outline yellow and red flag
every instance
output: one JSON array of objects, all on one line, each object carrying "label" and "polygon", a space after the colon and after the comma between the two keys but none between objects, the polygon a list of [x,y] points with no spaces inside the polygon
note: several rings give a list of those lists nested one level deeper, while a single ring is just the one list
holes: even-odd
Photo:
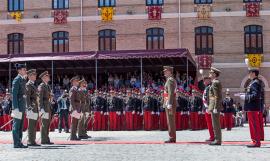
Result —
[{"label": "yellow and red flag", "polygon": [[101,15],[102,21],[112,21],[113,19],[114,12],[114,8],[112,7],[102,7],[101,10]]}]

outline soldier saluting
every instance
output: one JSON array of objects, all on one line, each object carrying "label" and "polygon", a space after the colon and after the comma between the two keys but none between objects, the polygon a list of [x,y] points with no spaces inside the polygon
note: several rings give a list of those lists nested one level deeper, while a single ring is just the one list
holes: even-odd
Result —
[{"label": "soldier saluting", "polygon": [[39,94],[39,104],[41,115],[41,144],[46,144],[50,145],[55,143],[50,142],[49,134],[49,130],[51,119],[51,97],[52,95],[50,87],[48,84],[48,83],[50,80],[50,76],[47,70],[38,76],[42,79],[42,83],[41,83],[38,88]]},{"label": "soldier saluting", "polygon": [[27,110],[28,110],[27,114],[28,122],[28,146],[41,146],[37,144],[35,140],[36,140],[36,131],[38,115],[38,103],[37,99],[38,95],[38,91],[35,85],[37,74],[35,69],[32,69],[27,71],[28,78],[29,80],[26,84],[26,98]]},{"label": "soldier saluting", "polygon": [[25,88],[26,82],[25,78],[27,74],[26,67],[26,65],[24,64],[16,64],[15,67],[18,73],[18,74],[12,83],[12,101],[13,109],[12,113],[13,121],[12,132],[14,144],[14,148],[27,148],[27,146],[23,145],[22,142],[23,120],[25,112],[26,104],[25,97],[26,99],[26,90]]},{"label": "soldier saluting", "polygon": [[173,77],[173,67],[168,66],[164,66],[164,75],[166,78],[166,82],[164,88],[164,93],[163,95],[164,99],[163,108],[165,108],[167,119],[168,128],[169,136],[170,137],[169,140],[165,141],[165,143],[175,143],[176,141],[176,128],[175,123],[176,105],[176,90],[177,86],[176,81]]}]

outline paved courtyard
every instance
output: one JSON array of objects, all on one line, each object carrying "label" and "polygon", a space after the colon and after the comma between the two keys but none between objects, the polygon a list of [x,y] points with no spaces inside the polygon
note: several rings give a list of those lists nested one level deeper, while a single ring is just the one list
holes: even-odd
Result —
[{"label": "paved courtyard", "polygon": [[[261,148],[251,149],[245,147],[250,142],[249,130],[247,126],[243,128],[235,128],[231,131],[223,131],[223,138],[224,144],[221,146],[215,147],[205,144],[204,141],[208,136],[208,132],[206,130],[200,131],[181,131],[177,132],[177,144],[164,144],[161,142],[167,139],[167,131],[153,131],[149,132],[141,131],[131,132],[127,131],[115,132],[108,131],[96,132],[88,132],[93,138],[87,141],[75,142],[70,142],[66,140],[70,134],[54,132],[50,134],[51,140],[55,142],[56,145],[25,149],[13,149],[11,144],[12,140],[10,132],[0,132],[0,161],[82,161],[89,161],[93,160],[100,161],[132,161],[136,160],[141,161],[182,161],[180,160],[194,161],[255,161],[253,160],[261,161],[270,159],[270,127],[265,128],[266,139]],[[39,137],[39,132],[37,136]]]}]

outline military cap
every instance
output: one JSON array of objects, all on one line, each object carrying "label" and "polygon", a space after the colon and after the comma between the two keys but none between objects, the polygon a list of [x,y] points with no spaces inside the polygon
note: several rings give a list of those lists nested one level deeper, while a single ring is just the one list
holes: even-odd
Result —
[{"label": "military cap", "polygon": [[27,75],[36,75],[37,73],[36,74],[36,69],[31,69],[27,71]]},{"label": "military cap", "polygon": [[259,72],[259,69],[257,68],[248,68],[249,73],[252,72]]},{"label": "military cap", "polygon": [[212,67],[211,68],[209,72],[210,73],[214,73],[219,75],[221,72],[219,69]]},{"label": "military cap", "polygon": [[105,92],[103,92],[103,95],[107,95],[107,93]]},{"label": "military cap", "polygon": [[208,76],[203,76],[203,80],[212,79]]},{"label": "military cap", "polygon": [[85,81],[87,80],[83,79],[79,81],[79,83],[80,85],[87,82]]},{"label": "military cap", "polygon": [[129,89],[125,92],[130,93],[131,93],[131,89],[130,91]]},{"label": "military cap", "polygon": [[48,76],[49,74],[49,72],[47,71],[44,72],[39,75],[39,78],[43,78],[44,76]]},{"label": "military cap", "polygon": [[172,72],[174,68],[171,66],[163,66],[163,71],[164,71],[168,70]]},{"label": "military cap", "polygon": [[73,82],[75,80],[79,81],[80,80],[79,76],[75,76],[71,78],[70,82]]},{"label": "military cap", "polygon": [[23,69],[21,68],[26,68],[26,64],[22,64],[16,63],[15,66],[16,70]]}]

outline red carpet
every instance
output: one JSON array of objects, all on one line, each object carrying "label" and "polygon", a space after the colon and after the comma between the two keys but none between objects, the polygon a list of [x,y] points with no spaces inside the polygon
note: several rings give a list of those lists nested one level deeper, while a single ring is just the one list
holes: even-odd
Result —
[{"label": "red carpet", "polygon": [[[99,144],[166,144],[162,141],[52,141],[56,144],[54,145],[70,145],[68,144],[77,145],[82,145]],[[251,143],[252,142],[246,141],[225,141],[221,143],[224,145],[247,145]],[[209,144],[206,142],[186,142],[180,141],[182,142],[177,142],[174,144],[187,145],[192,145]],[[12,144],[13,142],[14,141],[8,140],[6,141],[2,140],[1,139],[0,144]],[[263,146],[265,144],[270,144],[270,141],[266,141],[262,142]]]}]

